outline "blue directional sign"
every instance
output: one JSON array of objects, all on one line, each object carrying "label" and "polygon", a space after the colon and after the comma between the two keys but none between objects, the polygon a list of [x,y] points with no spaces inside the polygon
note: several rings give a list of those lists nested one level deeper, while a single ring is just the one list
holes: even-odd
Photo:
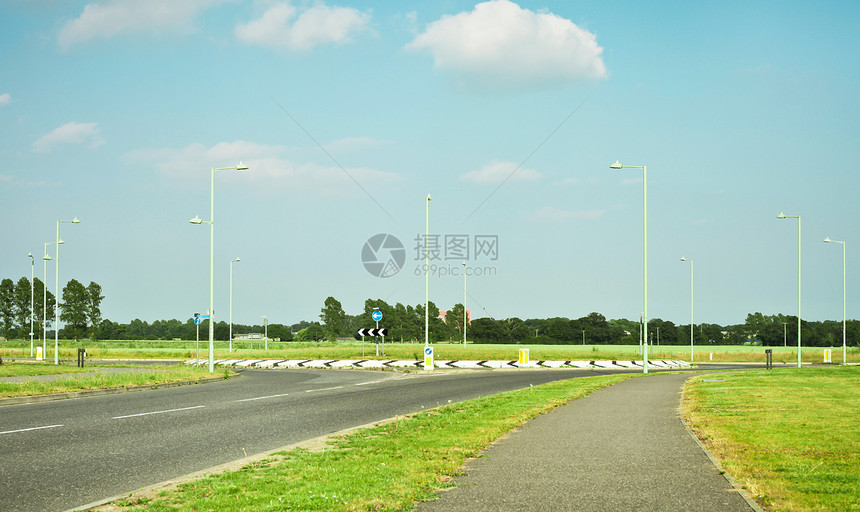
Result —
[{"label": "blue directional sign", "polygon": [[372,319],[375,321],[379,321],[381,320],[383,316],[381,311],[377,310],[374,310],[372,313]]},{"label": "blue directional sign", "polygon": [[201,324],[204,319],[208,319],[211,317],[208,315],[199,315],[195,314],[194,322],[197,325]]}]

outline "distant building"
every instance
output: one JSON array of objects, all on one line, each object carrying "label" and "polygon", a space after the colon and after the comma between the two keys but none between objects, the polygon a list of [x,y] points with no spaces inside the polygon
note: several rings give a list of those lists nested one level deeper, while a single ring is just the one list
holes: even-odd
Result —
[{"label": "distant building", "polygon": [[[440,310],[439,314],[439,318],[440,318],[447,323],[446,317],[448,313],[451,310]],[[471,310],[467,309],[466,312],[467,323],[471,325]]]}]

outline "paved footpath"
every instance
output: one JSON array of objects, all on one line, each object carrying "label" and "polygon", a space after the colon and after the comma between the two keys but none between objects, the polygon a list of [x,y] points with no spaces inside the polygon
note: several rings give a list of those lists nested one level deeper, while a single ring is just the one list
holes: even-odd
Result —
[{"label": "paved footpath", "polygon": [[519,511],[612,511],[747,512],[755,510],[719,471],[681,422],[678,410],[682,385],[691,374],[673,374],[629,379],[567,404],[550,413],[537,417],[486,450],[481,457],[468,462],[464,469],[467,475],[453,479],[459,486],[440,492],[437,500],[419,503],[415,510],[419,512],[492,510],[496,512]]}]

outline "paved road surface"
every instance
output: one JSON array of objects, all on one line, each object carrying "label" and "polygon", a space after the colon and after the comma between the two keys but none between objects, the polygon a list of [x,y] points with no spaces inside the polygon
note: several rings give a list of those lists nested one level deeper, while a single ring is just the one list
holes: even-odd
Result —
[{"label": "paved road surface", "polygon": [[482,510],[498,512],[523,511],[573,511],[748,512],[753,509],[719,472],[681,423],[678,410],[681,387],[688,374],[631,379],[601,390],[535,419],[485,451],[484,456],[469,462],[465,469],[468,476],[454,478],[460,486],[439,493],[439,500],[421,503],[416,512],[460,512]]}]

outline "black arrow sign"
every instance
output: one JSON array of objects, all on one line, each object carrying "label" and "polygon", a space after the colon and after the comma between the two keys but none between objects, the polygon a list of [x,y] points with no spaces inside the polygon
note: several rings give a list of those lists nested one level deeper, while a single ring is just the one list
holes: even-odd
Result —
[{"label": "black arrow sign", "polygon": [[368,329],[358,329],[358,336],[387,336],[387,328],[370,328]]}]

